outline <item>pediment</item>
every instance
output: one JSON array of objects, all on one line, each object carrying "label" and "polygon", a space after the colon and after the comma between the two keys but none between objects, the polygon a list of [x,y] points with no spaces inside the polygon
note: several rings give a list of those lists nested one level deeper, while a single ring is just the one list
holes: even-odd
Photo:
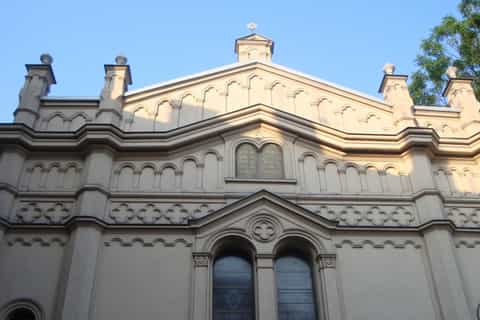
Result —
[{"label": "pediment", "polygon": [[128,131],[166,131],[211,118],[256,104],[264,104],[312,121],[351,132],[391,132],[394,128],[392,107],[383,101],[371,96],[271,63],[254,61],[238,63],[128,92],[125,95],[125,106],[123,112],[123,130]]},{"label": "pediment", "polygon": [[262,35],[255,33],[236,39],[239,40],[247,40],[266,41],[270,41],[270,39]]},{"label": "pediment", "polygon": [[261,190],[222,208],[202,218],[192,221],[192,226],[197,228],[197,250],[208,251],[217,238],[229,235],[240,236],[266,246],[273,245],[282,238],[289,235],[311,240],[312,244],[320,251],[325,250],[331,238],[331,233],[337,225],[337,221],[329,220],[289,201],[265,190]]}]

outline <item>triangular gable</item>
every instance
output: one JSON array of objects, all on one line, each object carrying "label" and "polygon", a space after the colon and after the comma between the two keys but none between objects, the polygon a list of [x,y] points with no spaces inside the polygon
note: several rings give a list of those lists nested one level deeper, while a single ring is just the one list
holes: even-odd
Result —
[{"label": "triangular gable", "polygon": [[281,66],[266,62],[250,61],[220,68],[187,77],[125,93],[122,129],[126,131],[164,131],[180,127],[255,104],[269,105],[277,109],[306,118],[313,122],[321,123],[349,132],[375,132],[382,133],[395,131],[392,106],[378,99]]},{"label": "triangular gable", "polygon": [[191,226],[202,227],[220,220],[225,219],[239,211],[247,209],[261,203],[268,207],[277,208],[281,208],[297,216],[321,227],[325,229],[334,229],[339,222],[328,219],[316,214],[311,211],[283,198],[276,195],[264,189],[228,205],[204,217],[191,221]]},{"label": "triangular gable", "polygon": [[265,41],[269,41],[272,40],[262,35],[255,33],[253,33],[239,38],[236,40],[258,40]]},{"label": "triangular gable", "polygon": [[155,84],[134,90],[129,91],[125,93],[125,98],[127,103],[135,101],[140,97],[145,98],[168,91],[185,89],[191,85],[212,80],[223,77],[228,77],[237,72],[258,69],[269,72],[280,72],[288,75],[302,83],[308,81],[310,85],[316,85],[326,90],[330,90],[334,93],[340,93],[347,97],[370,105],[381,109],[385,111],[391,111],[391,105],[373,96],[324,80],[320,78],[297,71],[278,64],[256,61],[250,61],[242,63],[236,63],[215,68],[202,72]]}]

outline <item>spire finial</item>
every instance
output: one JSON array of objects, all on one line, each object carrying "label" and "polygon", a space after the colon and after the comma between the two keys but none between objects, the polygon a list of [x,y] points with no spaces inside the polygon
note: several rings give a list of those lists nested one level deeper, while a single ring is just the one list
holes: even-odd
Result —
[{"label": "spire finial", "polygon": [[43,53],[42,55],[41,53],[40,60],[42,64],[51,65],[53,61],[53,59],[51,55],[47,53]]},{"label": "spire finial", "polygon": [[253,22],[251,22],[247,24],[247,28],[249,29],[251,33],[255,33],[254,32],[256,29],[257,28],[257,24]]},{"label": "spire finial", "polygon": [[390,75],[394,74],[395,70],[395,65],[391,63],[386,63],[383,68],[384,74],[389,75]]},{"label": "spire finial", "polygon": [[458,68],[454,66],[449,66],[446,71],[447,76],[451,79],[456,78],[457,78],[457,76]]}]

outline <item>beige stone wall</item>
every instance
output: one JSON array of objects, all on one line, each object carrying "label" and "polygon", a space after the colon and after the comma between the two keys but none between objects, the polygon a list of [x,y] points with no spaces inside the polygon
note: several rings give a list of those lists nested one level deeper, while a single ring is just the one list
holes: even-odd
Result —
[{"label": "beige stone wall", "polygon": [[[28,73],[14,124],[0,125],[0,320],[6,319],[10,309],[20,304],[35,311],[39,319],[113,319],[154,318],[201,320],[212,319],[212,267],[222,248],[241,250],[251,258],[255,284],[256,319],[277,319],[277,307],[274,264],[283,247],[302,248],[311,267],[318,315],[320,320],[399,319],[473,320],[479,300],[477,275],[480,216],[478,145],[478,104],[472,93],[469,79],[461,79],[451,72],[445,95],[450,107],[414,106],[408,93],[405,76],[393,74],[395,66],[387,65],[380,89],[382,101],[270,63],[273,41],[254,35],[237,42],[240,63],[183,79],[128,92],[131,76],[125,57],[116,57],[116,65],[106,65],[105,85],[99,98],[45,98],[55,80],[49,55],[42,56],[42,65],[27,65]],[[283,176],[273,179],[259,177],[239,178],[236,173],[236,149],[243,143],[250,143],[258,154],[268,143],[279,145]]]},{"label": "beige stone wall", "polygon": [[107,233],[103,234],[96,278],[95,297],[91,319],[110,319],[154,318],[159,317],[173,319],[188,319],[190,310],[184,306],[190,305],[191,285],[191,252],[192,240],[190,236],[183,234],[166,234],[157,232],[133,233]]},{"label": "beige stone wall", "polygon": [[49,231],[40,233],[34,231],[22,231],[18,232],[10,232],[4,237],[0,243],[0,253],[1,257],[0,270],[0,280],[2,284],[0,292],[0,306],[4,306],[9,303],[19,300],[34,301],[41,307],[43,313],[44,319],[49,319],[54,318],[58,294],[62,283],[61,274],[65,264],[64,257],[64,252],[68,242],[68,235],[62,232]]}]

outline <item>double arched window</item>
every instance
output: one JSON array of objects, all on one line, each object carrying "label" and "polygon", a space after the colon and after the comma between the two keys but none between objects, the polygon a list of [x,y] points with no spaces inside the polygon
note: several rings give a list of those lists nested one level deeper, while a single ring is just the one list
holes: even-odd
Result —
[{"label": "double arched window", "polygon": [[[251,259],[244,255],[234,253],[232,254],[223,254],[215,259],[213,269],[213,320],[255,320],[255,302],[253,264]],[[312,269],[308,259],[296,253],[287,252],[276,257],[274,266],[277,292],[278,320],[292,320],[296,319],[309,320],[316,320],[316,308]]]},{"label": "double arched window", "polygon": [[252,143],[241,143],[236,150],[236,178],[242,178],[253,179],[257,178],[264,179],[280,179],[284,178],[283,156],[281,147],[276,144],[271,143],[265,144],[262,148],[258,149]]}]

